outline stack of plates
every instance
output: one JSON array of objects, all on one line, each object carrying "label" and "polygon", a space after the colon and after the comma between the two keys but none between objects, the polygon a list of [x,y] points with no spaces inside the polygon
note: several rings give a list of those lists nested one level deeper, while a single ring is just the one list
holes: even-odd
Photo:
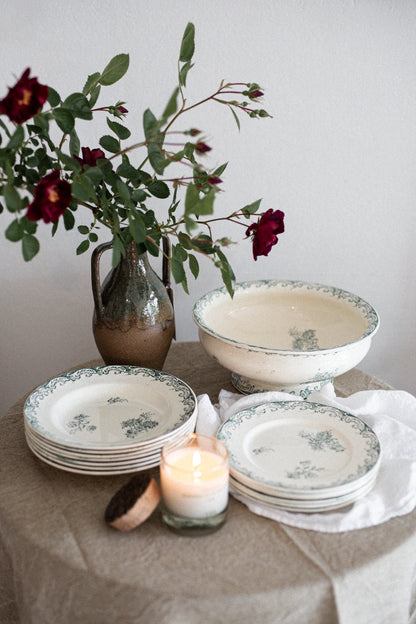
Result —
[{"label": "stack of plates", "polygon": [[164,444],[183,434],[192,433],[195,427],[197,414],[195,395],[189,386],[174,376],[156,370],[129,366],[115,365],[81,369],[56,377],[38,388],[27,399],[24,409],[25,433],[28,445],[35,455],[50,465],[72,472],[94,475],[120,474],[152,468],[160,464],[160,453]]},{"label": "stack of plates", "polygon": [[348,413],[335,408],[311,402],[297,401],[286,401],[263,404],[245,409],[232,416],[220,427],[217,436],[227,446],[229,453],[231,489],[251,500],[272,507],[290,511],[307,512],[328,511],[348,505],[369,492],[374,485],[380,465],[380,443],[374,431],[360,419]]}]

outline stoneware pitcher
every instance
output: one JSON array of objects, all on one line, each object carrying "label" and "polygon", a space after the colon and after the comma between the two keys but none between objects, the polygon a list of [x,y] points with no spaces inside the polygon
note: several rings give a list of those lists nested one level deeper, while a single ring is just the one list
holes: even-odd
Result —
[{"label": "stoneware pitcher", "polygon": [[175,331],[174,314],[171,290],[169,284],[170,263],[169,242],[164,238],[163,273],[163,282],[149,264],[147,252],[139,254],[134,241],[126,247],[126,253],[117,266],[111,270],[101,286],[99,266],[101,256],[104,251],[112,249],[112,243],[105,243],[98,246],[93,252],[91,260],[92,287],[95,306],[93,317],[93,333],[98,350],[106,364],[126,364],[162,370]]}]

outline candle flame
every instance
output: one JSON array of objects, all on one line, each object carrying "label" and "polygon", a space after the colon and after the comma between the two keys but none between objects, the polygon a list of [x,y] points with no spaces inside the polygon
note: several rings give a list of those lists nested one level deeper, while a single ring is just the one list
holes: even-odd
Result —
[{"label": "candle flame", "polygon": [[201,478],[202,474],[200,470],[197,469],[201,466],[202,462],[200,452],[196,450],[193,454],[192,460],[192,464],[194,472],[194,478],[197,479]]},{"label": "candle flame", "polygon": [[201,456],[199,451],[195,451],[193,454],[192,463],[194,469],[201,465]]}]

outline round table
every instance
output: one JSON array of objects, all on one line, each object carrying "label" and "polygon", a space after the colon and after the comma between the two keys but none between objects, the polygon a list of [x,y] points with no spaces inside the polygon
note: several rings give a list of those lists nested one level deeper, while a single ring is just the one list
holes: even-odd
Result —
[{"label": "round table", "polygon": [[[25,442],[22,413],[23,397],[0,421],[0,624],[153,624],[251,624],[255,623],[314,624],[398,624],[416,621],[416,512],[373,528],[345,533],[328,534],[294,528],[253,514],[242,504],[231,497],[227,523],[214,534],[195,538],[175,535],[162,524],[158,510],[141,526],[129,533],[120,533],[104,524],[104,513],[110,498],[130,477],[125,475],[102,477],[74,474],[56,469],[42,462],[31,453]],[[220,388],[232,390],[229,373],[205,355],[199,343],[174,343],[164,368],[187,382],[197,394],[207,393],[216,402]],[[337,393],[344,396],[358,390],[388,387],[369,375],[354,370],[337,379],[335,385]]]}]

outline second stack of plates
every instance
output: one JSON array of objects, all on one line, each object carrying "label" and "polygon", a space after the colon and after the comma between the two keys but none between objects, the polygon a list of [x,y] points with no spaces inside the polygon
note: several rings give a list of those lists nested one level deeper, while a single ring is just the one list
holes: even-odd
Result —
[{"label": "second stack of plates", "polygon": [[162,446],[179,436],[194,432],[197,414],[196,398],[190,387],[179,379],[167,373],[145,368],[117,365],[76,370],[52,379],[35,390],[26,401],[24,409],[25,432],[27,444],[34,454],[50,465],[72,472],[94,475],[106,475],[126,473],[152,468],[159,464]]},{"label": "second stack of plates", "polygon": [[349,505],[369,492],[374,486],[380,463],[380,443],[374,431],[359,418],[336,408],[305,401],[284,401],[262,404],[244,409],[232,416],[220,427],[217,436],[227,447],[229,454],[231,489],[251,500],[268,506],[289,511],[308,512],[328,511]]}]

